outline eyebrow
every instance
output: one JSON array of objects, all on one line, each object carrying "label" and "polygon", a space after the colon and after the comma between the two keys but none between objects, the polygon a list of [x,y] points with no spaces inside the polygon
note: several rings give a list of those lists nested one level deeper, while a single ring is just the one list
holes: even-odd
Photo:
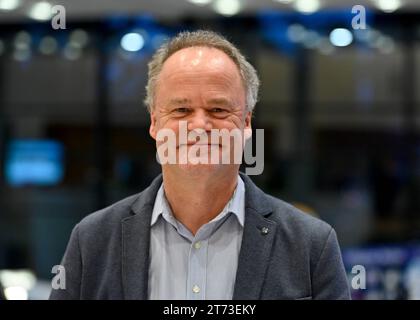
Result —
[{"label": "eyebrow", "polygon": [[178,106],[183,106],[187,104],[191,104],[191,100],[186,98],[174,98],[169,101],[169,105]]},{"label": "eyebrow", "polygon": [[[209,105],[216,106],[214,105],[219,106],[231,108],[232,104],[228,99],[224,98],[212,98],[208,100],[205,102]],[[169,101],[168,105],[173,106],[184,106],[189,105],[193,102],[190,99],[186,98],[174,98],[170,100]]]},{"label": "eyebrow", "polygon": [[228,99],[224,98],[214,98],[209,100],[208,99],[207,103],[213,105],[228,107],[232,107],[232,104]]}]

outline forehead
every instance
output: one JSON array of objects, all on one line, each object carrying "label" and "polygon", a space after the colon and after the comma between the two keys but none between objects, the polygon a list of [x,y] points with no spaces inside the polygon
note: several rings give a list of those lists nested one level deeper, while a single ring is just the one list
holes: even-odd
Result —
[{"label": "forehead", "polygon": [[165,62],[161,71],[160,77],[161,79],[169,76],[186,74],[191,73],[218,73],[235,78],[240,78],[240,74],[237,66],[231,58],[225,53],[219,49],[208,47],[188,47],[180,50],[171,55]]}]

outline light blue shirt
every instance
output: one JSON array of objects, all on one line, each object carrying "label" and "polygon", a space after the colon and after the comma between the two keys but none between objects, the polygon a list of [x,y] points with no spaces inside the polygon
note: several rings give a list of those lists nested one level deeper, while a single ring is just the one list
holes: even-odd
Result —
[{"label": "light blue shirt", "polygon": [[149,270],[149,283],[148,298],[153,300],[162,299],[197,300],[214,299],[227,300],[232,299],[242,238],[245,215],[245,189],[243,180],[238,176],[238,183],[233,195],[220,214],[199,229],[195,236],[180,222],[174,217],[165,196],[164,189],[162,184],[157,194],[154,205],[151,222],[150,263]]}]

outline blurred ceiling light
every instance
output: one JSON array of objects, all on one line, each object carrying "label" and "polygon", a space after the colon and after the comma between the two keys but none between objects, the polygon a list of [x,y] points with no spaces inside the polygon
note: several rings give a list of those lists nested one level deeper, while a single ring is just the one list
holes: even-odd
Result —
[{"label": "blurred ceiling light", "polygon": [[73,46],[81,48],[85,47],[88,43],[89,39],[87,32],[81,29],[75,29],[70,35],[70,44]]},{"label": "blurred ceiling light", "polygon": [[315,31],[311,31],[307,32],[303,41],[303,45],[307,48],[310,49],[314,49],[318,47],[320,43],[321,39],[320,35]]},{"label": "blurred ceiling light", "polygon": [[64,48],[63,53],[66,59],[74,61],[80,58],[82,54],[82,50],[80,47],[76,47],[69,45],[68,45]]},{"label": "blurred ceiling light", "polygon": [[8,287],[4,289],[4,294],[7,300],[28,300],[28,293],[26,289],[22,287],[16,286],[11,286],[13,287]]},{"label": "blurred ceiling light", "polygon": [[241,4],[239,0],[215,0],[214,4],[213,5],[215,11],[220,14],[226,16],[232,16],[240,12],[241,8]]},{"label": "blurred ceiling light", "polygon": [[399,0],[376,0],[375,2],[378,9],[388,13],[393,12],[400,8],[402,6],[402,2]]},{"label": "blurred ceiling light", "polygon": [[190,2],[197,5],[206,5],[210,3],[211,2],[213,1],[211,0],[187,0]]},{"label": "blurred ceiling light", "polygon": [[58,45],[56,39],[50,36],[47,36],[42,39],[39,46],[39,50],[42,54],[46,55],[50,55],[55,53],[57,51]]},{"label": "blurred ceiling light", "polygon": [[0,10],[9,11],[11,11],[17,9],[21,3],[21,0],[0,0]]},{"label": "blurred ceiling light", "polygon": [[121,46],[125,51],[134,52],[138,51],[142,49],[144,45],[144,40],[143,36],[139,33],[128,33],[122,37],[121,42],[120,41]]},{"label": "blurred ceiling light", "polygon": [[351,32],[347,29],[343,28],[335,28],[330,34],[329,39],[330,37],[330,42],[335,46],[339,47],[343,47],[347,46],[351,44],[353,40],[353,36]]},{"label": "blurred ceiling light", "polygon": [[0,281],[5,288],[12,287],[21,287],[25,289],[25,290],[29,290],[34,287],[36,282],[36,278],[32,271],[25,269],[18,270],[0,270]]},{"label": "blurred ceiling light", "polygon": [[300,42],[304,40],[306,34],[306,30],[302,25],[298,24],[292,24],[288,27],[287,31],[287,35],[291,42]]},{"label": "blurred ceiling light", "polygon": [[28,16],[34,20],[43,21],[49,20],[52,16],[52,5],[49,3],[45,1],[41,2],[39,2],[33,5],[30,9],[28,13]]},{"label": "blurred ceiling light", "polygon": [[356,30],[354,31],[354,35],[357,40],[365,42],[370,45],[371,45],[375,42],[377,38],[381,36],[381,33],[378,31],[370,27],[369,27],[365,30]]},{"label": "blurred ceiling light", "polygon": [[296,0],[294,4],[294,8],[298,11],[305,14],[309,14],[315,12],[320,8],[320,4],[319,0]]},{"label": "blurred ceiling light", "polygon": [[13,57],[16,61],[23,62],[29,60],[31,57],[31,51],[29,47],[27,48],[20,48],[19,50],[17,47],[13,53]]},{"label": "blurred ceiling light", "polygon": [[24,31],[21,31],[17,33],[14,39],[14,44],[15,48],[20,49],[25,49],[29,48],[32,40],[30,35],[28,32]]}]

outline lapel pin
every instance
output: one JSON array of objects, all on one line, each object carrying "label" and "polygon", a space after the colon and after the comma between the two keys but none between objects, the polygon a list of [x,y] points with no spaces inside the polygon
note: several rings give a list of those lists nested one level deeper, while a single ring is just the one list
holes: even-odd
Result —
[{"label": "lapel pin", "polygon": [[267,227],[263,227],[261,228],[261,232],[263,235],[267,235],[269,233],[269,229]]}]

